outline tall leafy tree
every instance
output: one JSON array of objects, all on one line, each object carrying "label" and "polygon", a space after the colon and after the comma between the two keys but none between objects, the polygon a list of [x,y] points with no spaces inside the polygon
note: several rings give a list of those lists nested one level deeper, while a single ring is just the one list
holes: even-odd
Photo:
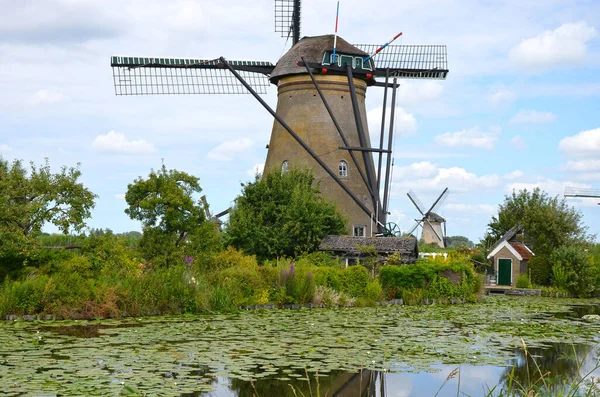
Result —
[{"label": "tall leafy tree", "polygon": [[160,263],[168,264],[183,254],[186,243],[193,237],[200,239],[207,238],[207,233],[211,234],[210,238],[214,237],[214,229],[203,227],[206,220],[204,205],[198,196],[202,190],[199,183],[199,178],[178,170],[167,170],[164,164],[158,171],[152,170],[146,179],[139,177],[129,186],[125,197],[128,207],[125,211],[131,218],[142,222],[144,234],[139,245],[147,259],[154,260]]},{"label": "tall leafy tree", "polygon": [[585,242],[588,238],[587,229],[583,222],[581,213],[567,203],[564,198],[553,197],[536,187],[533,191],[523,190],[514,192],[505,198],[504,202],[499,207],[498,215],[493,217],[488,226],[488,233],[486,237],[489,241],[496,241],[506,232],[518,223],[524,227],[526,238],[536,255],[549,255],[555,247]]},{"label": "tall leafy tree", "polygon": [[10,163],[0,157],[0,237],[0,258],[8,256],[25,259],[35,247],[35,239],[41,232],[43,225],[50,223],[56,226],[65,234],[71,231],[80,231],[85,225],[85,220],[90,217],[96,196],[80,182],[81,172],[79,167],[62,167],[59,173],[52,173],[49,163],[47,159],[42,166],[38,167],[32,162],[28,171],[21,160],[16,160]]},{"label": "tall leafy tree", "polygon": [[334,204],[327,201],[320,195],[318,188],[314,186],[314,177],[310,171],[291,170],[284,173],[274,172],[265,174],[261,179],[258,175],[254,181],[243,185],[242,195],[237,198],[234,206],[230,212],[226,230],[226,242],[248,254],[255,254],[259,260],[282,256],[292,256],[316,250],[323,237],[329,234],[342,234],[345,229],[345,220]]}]

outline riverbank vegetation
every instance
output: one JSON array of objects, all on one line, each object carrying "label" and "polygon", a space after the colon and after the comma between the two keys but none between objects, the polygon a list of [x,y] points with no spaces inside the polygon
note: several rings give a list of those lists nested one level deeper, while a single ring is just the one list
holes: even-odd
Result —
[{"label": "riverbank vegetation", "polygon": [[[247,306],[265,305],[312,304],[327,306],[373,306],[379,301],[402,299],[405,304],[419,304],[424,301],[449,302],[454,298],[474,302],[481,290],[481,274],[487,270],[485,246],[475,247],[465,238],[454,237],[452,248],[442,251],[448,255],[420,259],[415,265],[403,265],[400,259],[392,257],[385,266],[375,257],[367,257],[360,264],[346,268],[341,259],[316,250],[325,235],[343,233],[345,219],[332,204],[322,198],[310,172],[301,170],[268,174],[244,185],[225,225],[212,217],[198,178],[181,171],[167,169],[165,165],[128,185],[125,212],[142,225],[142,232],[114,233],[109,229],[87,229],[85,223],[94,206],[95,195],[82,185],[78,168],[65,168],[53,175],[47,163],[39,168],[32,164],[28,171],[19,161],[9,163],[0,159],[0,315],[48,314],[61,318],[93,318],[228,311]],[[600,248],[581,244],[541,253],[531,266],[530,282],[579,296],[591,296],[599,290]],[[53,223],[63,234],[42,234],[42,226]],[[499,221],[493,230],[497,235],[510,221]],[[535,265],[546,257],[552,264]]]}]

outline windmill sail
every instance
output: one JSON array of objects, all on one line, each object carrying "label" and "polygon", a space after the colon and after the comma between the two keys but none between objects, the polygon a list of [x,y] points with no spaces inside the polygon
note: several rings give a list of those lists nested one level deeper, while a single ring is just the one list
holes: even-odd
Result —
[{"label": "windmill sail", "polygon": [[[158,95],[181,94],[248,94],[248,92],[231,73],[217,60],[175,58],[135,57],[111,56],[111,63],[115,91],[115,95]],[[269,83],[268,76],[274,67],[273,63],[261,61],[228,61],[259,94],[266,94]]]},{"label": "windmill sail", "polygon": [[[374,59],[378,71],[382,71],[389,67],[391,76],[412,79],[446,79],[448,73],[447,54],[447,50],[445,45],[389,45],[382,50]],[[367,53],[372,53],[376,51],[379,46],[372,44],[355,44],[356,47]]]},{"label": "windmill sail", "polygon": [[292,38],[294,45],[299,41],[300,33],[300,19],[301,4],[300,0],[275,0],[275,32],[280,33],[283,38]]}]

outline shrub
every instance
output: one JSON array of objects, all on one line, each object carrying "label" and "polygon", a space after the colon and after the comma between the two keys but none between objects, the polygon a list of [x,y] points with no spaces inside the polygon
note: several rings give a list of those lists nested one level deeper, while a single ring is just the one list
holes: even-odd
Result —
[{"label": "shrub", "polygon": [[323,286],[317,286],[315,290],[315,294],[313,299],[313,303],[317,305],[323,304],[326,307],[334,307],[343,306],[349,303],[353,303],[354,299],[348,296],[343,292],[339,292],[327,287]]},{"label": "shrub", "polygon": [[[380,280],[386,295],[391,298],[400,296],[404,298],[405,293],[411,296],[418,290],[420,295],[430,298],[457,297],[469,299],[480,290],[481,280],[474,272],[472,267],[468,264],[450,262],[450,257],[448,263],[440,261],[424,261],[413,265],[399,266],[386,266],[380,270]],[[454,283],[441,275],[445,270],[454,273],[458,276]]]},{"label": "shrub", "polygon": [[554,284],[559,288],[568,290],[572,294],[579,297],[589,297],[594,290],[597,279],[597,273],[593,266],[592,258],[581,246],[562,246],[554,250],[550,258],[552,263],[553,277]]},{"label": "shrub", "polygon": [[552,267],[548,257],[544,255],[537,255],[528,260],[527,264],[528,272],[530,276],[530,280],[533,284],[546,286],[550,285],[552,277]]},{"label": "shrub", "polygon": [[255,256],[246,255],[242,252],[230,246],[225,250],[218,253],[214,256],[209,270],[218,271],[229,268],[234,267],[254,267],[258,266]]},{"label": "shrub", "polygon": [[360,265],[355,265],[347,268],[342,271],[340,279],[342,291],[354,297],[358,297],[363,296],[366,287],[370,280],[370,276],[366,268]]},{"label": "shrub", "polygon": [[377,280],[373,280],[368,283],[365,289],[364,294],[365,299],[369,300],[370,301],[377,302],[381,300],[383,293],[383,292],[382,288],[380,284]]},{"label": "shrub", "polygon": [[314,270],[314,275],[315,281],[317,286],[323,286],[328,287],[336,291],[341,291],[341,276],[342,270],[334,268],[328,267],[320,267]]},{"label": "shrub", "polygon": [[520,288],[527,289],[531,288],[531,283],[528,276],[524,274],[521,274],[517,279],[516,284],[516,288]]},{"label": "shrub", "polygon": [[420,305],[423,301],[423,289],[419,288],[406,288],[401,290],[401,298],[404,304],[409,305]]},{"label": "shrub", "polygon": [[485,273],[490,264],[488,262],[486,256],[479,252],[475,252],[470,258],[470,259],[473,264],[474,268],[477,273]]}]

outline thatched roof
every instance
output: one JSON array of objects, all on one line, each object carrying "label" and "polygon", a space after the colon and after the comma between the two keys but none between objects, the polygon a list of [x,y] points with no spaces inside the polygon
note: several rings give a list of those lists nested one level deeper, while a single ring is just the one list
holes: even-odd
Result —
[{"label": "thatched roof", "polygon": [[428,220],[431,222],[437,222],[442,223],[447,221],[440,215],[436,213],[432,212],[431,211],[428,215]]},{"label": "thatched roof", "polygon": [[[297,63],[301,61],[301,57],[304,57],[307,62],[312,63],[321,63],[325,52],[333,50],[334,35],[321,35],[323,36],[304,37],[284,55],[277,63],[271,75],[270,79],[272,83],[276,84],[279,79],[284,76],[298,74],[306,74],[306,70],[304,66],[298,66]],[[337,40],[336,49],[338,52],[352,55],[368,56],[369,55],[338,36]]]},{"label": "thatched roof", "polygon": [[350,254],[358,255],[362,252],[356,247],[364,246],[365,247],[373,246],[379,254],[387,255],[396,252],[403,254],[417,254],[417,242],[416,238],[408,237],[355,237],[349,236],[327,235],[322,241],[319,247],[320,250],[349,253]]}]

